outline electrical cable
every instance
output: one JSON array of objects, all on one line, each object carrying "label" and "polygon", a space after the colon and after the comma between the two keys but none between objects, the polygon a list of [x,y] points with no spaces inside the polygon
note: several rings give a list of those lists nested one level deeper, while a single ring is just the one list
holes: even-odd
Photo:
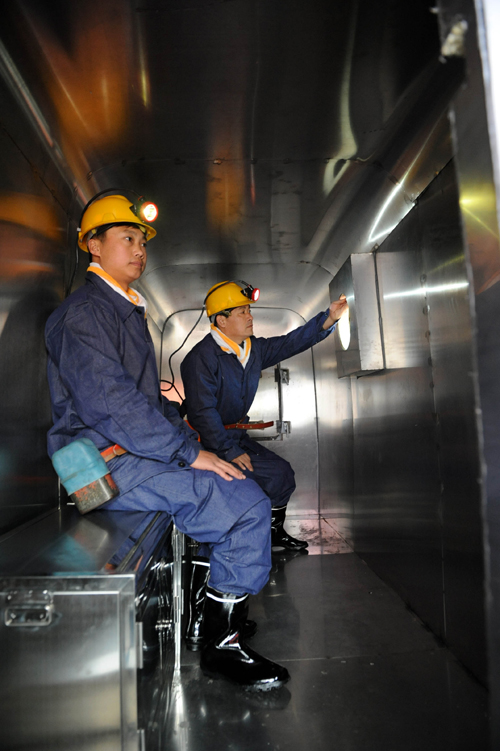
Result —
[{"label": "electrical cable", "polygon": [[[68,297],[70,293],[78,268],[79,257],[78,252],[78,245],[76,242],[76,252],[75,261],[72,269],[70,269],[70,273],[68,283],[64,287],[64,298]],[[70,238],[71,216],[76,194],[76,189],[75,187],[72,197],[68,213],[67,228],[66,232],[68,245],[71,243]]]},{"label": "electrical cable", "polygon": [[168,361],[168,366],[171,376],[171,381],[165,379],[161,379],[160,383],[165,383],[170,387],[164,390],[169,392],[173,388],[183,403],[184,399],[178,390],[175,385],[175,377],[173,372],[172,363],[172,359],[183,347],[187,341],[190,336],[198,325],[202,318],[205,311],[205,307],[202,307],[201,312],[197,320],[194,325],[188,333],[185,338],[181,345],[173,352],[171,354]]}]

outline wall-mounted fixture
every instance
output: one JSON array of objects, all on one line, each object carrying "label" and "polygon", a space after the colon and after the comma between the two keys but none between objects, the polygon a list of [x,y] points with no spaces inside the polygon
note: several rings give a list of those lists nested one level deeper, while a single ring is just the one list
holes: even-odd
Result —
[{"label": "wall-mounted fixture", "polygon": [[378,301],[375,261],[375,254],[371,253],[353,254],[346,261],[330,284],[330,300],[338,300],[341,294],[346,294],[348,309],[341,318],[334,333],[338,378],[353,375],[363,375],[385,368]]}]

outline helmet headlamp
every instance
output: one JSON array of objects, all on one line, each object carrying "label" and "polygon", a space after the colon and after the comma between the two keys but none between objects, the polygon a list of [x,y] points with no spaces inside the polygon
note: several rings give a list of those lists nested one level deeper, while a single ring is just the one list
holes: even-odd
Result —
[{"label": "helmet headlamp", "polygon": [[241,280],[229,280],[213,286],[209,291],[203,303],[206,305],[207,315],[210,317],[224,310],[229,310],[233,308],[256,302],[260,296],[260,290]]},{"label": "helmet headlamp", "polygon": [[260,288],[255,288],[246,282],[239,280],[235,280],[236,284],[244,285],[241,289],[241,294],[248,298],[251,302],[255,302],[259,299],[260,295]]},{"label": "helmet headlamp", "polygon": [[242,289],[242,294],[243,294],[249,298],[252,302],[256,302],[259,299],[260,295],[260,289],[258,288],[254,288],[249,285],[243,291]]},{"label": "helmet headlamp", "polygon": [[153,222],[157,219],[158,215],[158,208],[153,202],[147,201],[141,197],[136,205],[132,206],[131,209],[136,216],[144,221],[148,222]]}]

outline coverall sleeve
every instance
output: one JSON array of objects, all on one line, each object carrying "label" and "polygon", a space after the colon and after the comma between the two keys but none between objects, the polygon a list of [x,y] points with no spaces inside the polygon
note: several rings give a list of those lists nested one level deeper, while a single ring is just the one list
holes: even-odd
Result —
[{"label": "coverall sleeve", "polygon": [[72,397],[77,412],[82,422],[107,438],[111,444],[116,443],[135,455],[167,463],[181,459],[190,465],[195,461],[201,446],[194,442],[186,430],[175,425],[161,414],[137,388],[132,377],[122,364],[116,342],[118,326],[116,320],[98,317],[91,305],[85,305],[66,317],[59,339],[58,351],[51,353],[59,372],[62,383]]},{"label": "coverall sleeve", "polygon": [[199,446],[199,437],[197,432],[191,428],[185,420],[181,417],[177,408],[173,405],[171,401],[162,394],[161,396],[163,408],[163,413],[170,423],[185,433],[191,441],[195,441]]},{"label": "coverall sleeve", "polygon": [[189,357],[189,365],[184,361],[181,367],[181,371],[186,395],[187,415],[190,425],[203,436],[203,444],[205,448],[218,454],[220,458],[230,461],[244,453],[237,440],[231,437],[231,433],[225,429],[222,419],[217,409],[217,397],[219,386],[217,375],[213,363],[208,363],[200,357]]},{"label": "coverall sleeve", "polygon": [[258,340],[261,347],[262,359],[262,370],[275,365],[280,362],[304,351],[326,338],[335,328],[336,324],[326,330],[323,330],[323,325],[328,316],[328,311],[319,314],[302,326],[285,335]]}]

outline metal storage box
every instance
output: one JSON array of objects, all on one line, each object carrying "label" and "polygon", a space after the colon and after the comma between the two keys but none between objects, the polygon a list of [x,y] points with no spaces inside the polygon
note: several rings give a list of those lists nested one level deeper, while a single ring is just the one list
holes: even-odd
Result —
[{"label": "metal storage box", "polygon": [[172,601],[171,520],[164,514],[115,513],[99,511],[83,518],[73,509],[65,507],[0,541],[0,646],[2,657],[0,744],[1,749],[31,749],[39,751],[137,751],[146,747],[155,748],[159,724],[156,716],[160,703],[167,702],[174,663],[174,620]]}]

